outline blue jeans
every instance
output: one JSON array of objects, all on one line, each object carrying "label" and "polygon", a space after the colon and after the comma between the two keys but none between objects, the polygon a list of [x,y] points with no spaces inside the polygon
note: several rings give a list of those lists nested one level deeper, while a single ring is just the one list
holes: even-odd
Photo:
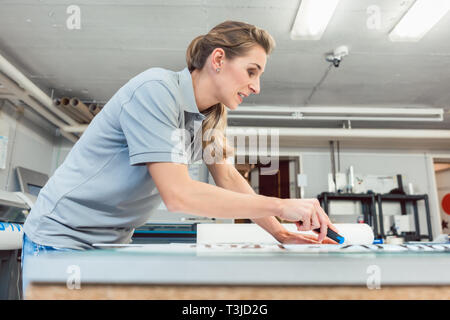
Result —
[{"label": "blue jeans", "polygon": [[24,272],[28,266],[29,257],[35,256],[39,256],[40,254],[55,251],[74,251],[74,249],[64,248],[59,248],[50,246],[40,245],[34,242],[29,238],[28,238],[24,232],[23,237],[22,252],[21,256],[22,270],[22,286],[23,296],[25,296],[25,290],[29,282],[29,281],[26,277],[26,273]]}]

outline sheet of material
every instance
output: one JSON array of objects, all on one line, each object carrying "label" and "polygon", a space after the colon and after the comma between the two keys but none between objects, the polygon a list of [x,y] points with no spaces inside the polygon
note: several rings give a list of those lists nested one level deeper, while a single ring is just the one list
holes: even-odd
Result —
[{"label": "sheet of material", "polygon": [[[271,235],[256,224],[208,224],[204,223],[197,226],[197,244],[240,243],[271,244],[278,243]],[[373,244],[374,236],[372,228],[366,224],[334,224],[339,231],[339,232],[345,239],[344,244]],[[298,232],[295,224],[282,224],[286,229],[292,232],[297,232],[307,234],[317,234],[311,231],[307,232]]]},{"label": "sheet of material", "polygon": [[335,254],[364,253],[371,254],[375,253],[380,254],[407,253],[419,252],[426,253],[437,253],[450,252],[450,244],[444,243],[412,244],[387,244],[375,245],[371,244],[365,245],[350,245],[344,244],[340,245],[324,244],[269,244],[247,243],[221,243],[213,244],[171,243],[168,244],[93,244],[94,247],[102,249],[118,249],[122,252],[144,253],[151,254],[186,254],[200,256],[229,254],[230,255],[238,254],[243,255],[265,254],[265,253],[286,255],[295,254],[304,254],[319,253],[326,254],[331,253]]}]

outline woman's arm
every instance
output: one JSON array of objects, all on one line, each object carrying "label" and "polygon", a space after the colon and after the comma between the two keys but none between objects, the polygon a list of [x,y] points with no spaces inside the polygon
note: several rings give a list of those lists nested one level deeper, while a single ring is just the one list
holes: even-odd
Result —
[{"label": "woman's arm", "polygon": [[149,172],[155,183],[168,210],[188,213],[201,216],[221,218],[260,218],[275,215],[283,216],[281,199],[253,194],[240,193],[215,186],[205,183],[192,180],[189,176],[186,165],[173,163],[147,163]]},{"label": "woman's arm", "polygon": [[[312,199],[304,199],[303,201],[312,201],[317,211],[322,211],[322,216],[326,216],[324,220],[326,224],[325,226],[322,224],[321,232],[318,237],[313,237],[291,232],[284,228],[274,216],[267,216],[259,218],[252,218],[252,221],[274,236],[275,239],[282,243],[309,243],[322,242],[326,236],[326,229],[329,227],[337,231],[328,218],[318,203]],[[241,193],[250,194],[256,194],[248,183],[241,175],[233,165],[224,163],[222,164],[216,164],[208,165],[208,168],[212,175],[217,185],[221,187]],[[323,243],[335,244],[336,242],[327,238]],[[293,199],[293,201],[298,201],[298,199]]]},{"label": "woman's arm", "polygon": [[[243,189],[245,181],[242,177],[238,178],[239,173],[231,173],[236,169],[218,164],[210,168],[212,174],[217,176],[218,187],[193,180],[189,177],[187,167],[183,164],[159,162],[147,164],[148,170],[154,181],[168,210],[188,213],[201,216],[221,218],[246,218],[255,219],[269,217],[260,222],[262,227],[279,237],[279,241],[287,243],[304,243],[306,238],[294,233],[288,233],[289,239],[282,239],[286,235],[282,231],[282,227],[273,216],[277,216],[284,220],[296,222],[302,221],[301,227],[297,222],[297,230],[304,231],[320,228],[319,242],[325,238],[327,227],[332,225],[316,199],[281,199],[274,197],[269,197],[255,194],[252,189],[250,193],[237,192],[233,184],[237,183]],[[233,190],[230,190],[220,187],[220,185],[227,186]]]},{"label": "woman's arm", "polygon": [[[216,164],[208,165],[208,169],[213,177],[216,184],[217,185],[223,188],[241,193],[250,194],[255,194],[254,190],[251,187],[236,169],[233,165],[224,163],[222,164]],[[282,242],[283,235],[287,233],[287,231],[274,216],[265,216],[267,217],[253,218],[252,221],[274,236],[278,241]]]}]

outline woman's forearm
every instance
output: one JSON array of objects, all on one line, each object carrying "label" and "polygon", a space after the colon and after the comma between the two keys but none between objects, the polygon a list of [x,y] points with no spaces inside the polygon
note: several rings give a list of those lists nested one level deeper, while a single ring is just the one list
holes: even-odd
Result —
[{"label": "woman's forearm", "polygon": [[277,198],[253,194],[246,194],[233,191],[194,180],[189,177],[188,171],[185,165],[166,162],[147,163],[149,173],[154,180],[160,194],[168,210],[172,212],[182,212],[201,216],[231,219],[236,218],[259,218],[267,216],[279,215],[282,216],[286,213],[285,205],[281,199]]},{"label": "woman's forearm", "polygon": [[264,196],[255,194],[243,193],[233,191],[193,180],[181,188],[185,190],[179,193],[179,197],[169,209],[171,211],[178,211],[191,214],[209,217],[238,219],[243,218],[256,219],[281,214],[281,200],[277,198]]},{"label": "woman's forearm", "polygon": [[[256,194],[248,183],[239,173],[234,167],[229,167],[226,171],[224,166],[221,173],[216,172],[213,174],[216,184],[226,189],[241,193],[248,194]],[[271,216],[266,216],[258,218],[251,218],[252,221],[268,232],[277,237],[281,237],[286,230],[273,215]]]}]

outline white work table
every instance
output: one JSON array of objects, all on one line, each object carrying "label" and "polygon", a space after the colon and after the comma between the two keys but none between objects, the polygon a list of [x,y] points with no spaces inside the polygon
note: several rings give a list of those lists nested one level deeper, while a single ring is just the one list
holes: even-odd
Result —
[{"label": "white work table", "polygon": [[[450,251],[435,252],[413,251],[391,253],[363,252],[349,252],[345,253],[327,252],[304,253],[285,250],[281,252],[259,247],[247,252],[228,250],[214,250],[210,247],[190,244],[149,245],[133,248],[103,249],[75,252],[50,253],[30,259],[30,267],[26,275],[32,283],[26,293],[26,298],[37,299],[57,298],[120,299],[124,298],[167,299],[297,299],[313,298],[326,299],[415,298],[450,298]],[[81,290],[69,289],[66,284],[75,270],[79,271]],[[374,289],[378,284],[381,289]]]}]

